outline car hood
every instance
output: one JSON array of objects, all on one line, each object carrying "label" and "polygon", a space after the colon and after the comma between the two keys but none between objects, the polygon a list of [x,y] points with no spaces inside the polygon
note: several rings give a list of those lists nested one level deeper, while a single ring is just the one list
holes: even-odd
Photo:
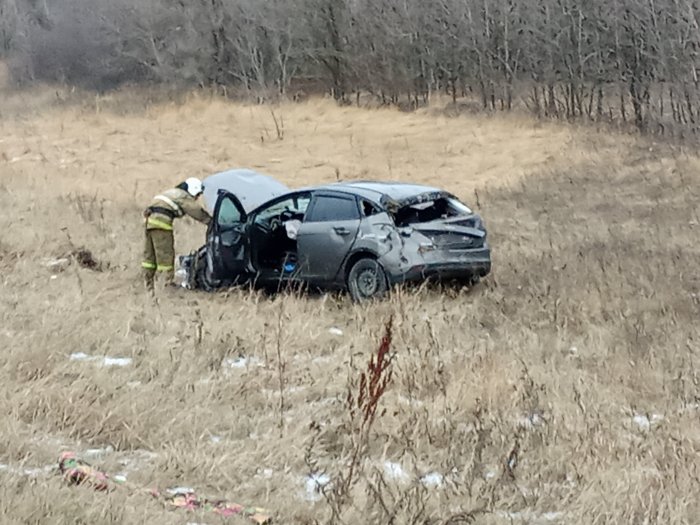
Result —
[{"label": "car hood", "polygon": [[247,213],[251,211],[267,201],[291,191],[288,187],[273,178],[249,169],[234,169],[214,174],[204,179],[204,202],[209,212],[213,214],[213,209],[216,203],[219,190],[226,190],[236,196]]}]

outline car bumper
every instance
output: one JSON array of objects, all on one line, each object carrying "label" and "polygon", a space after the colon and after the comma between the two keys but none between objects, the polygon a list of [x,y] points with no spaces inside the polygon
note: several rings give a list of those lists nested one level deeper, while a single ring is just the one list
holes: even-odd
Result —
[{"label": "car bumper", "polygon": [[483,277],[489,274],[491,270],[491,256],[489,247],[483,249],[446,253],[440,252],[426,256],[420,261],[415,261],[403,272],[389,275],[390,284],[434,279],[441,280],[452,280],[471,279],[475,277]]}]

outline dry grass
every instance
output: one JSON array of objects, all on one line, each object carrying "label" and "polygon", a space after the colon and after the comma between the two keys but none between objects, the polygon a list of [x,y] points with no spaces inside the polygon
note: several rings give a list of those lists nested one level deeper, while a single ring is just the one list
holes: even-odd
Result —
[{"label": "dry grass", "polygon": [[[125,101],[91,100],[83,105],[34,104],[45,96],[10,96],[0,126],[0,267],[2,271],[0,395],[0,464],[0,520],[4,523],[219,523],[211,517],[168,512],[145,496],[120,491],[108,496],[66,486],[52,473],[23,470],[53,463],[61,450],[113,447],[92,460],[142,485],[191,485],[206,493],[271,508],[278,523],[464,523],[694,523],[700,515],[698,353],[700,336],[699,215],[700,161],[695,155],[630,138],[512,118],[445,118],[428,111],[413,114],[340,108],[321,100],[274,108],[284,138],[280,140],[269,107],[233,105],[193,96],[183,104],[150,105],[143,111],[112,111]],[[360,177],[419,180],[449,188],[479,207],[493,236],[494,274],[471,291],[397,290],[388,301],[362,308],[340,296],[267,298],[244,290],[218,294],[174,292],[152,303],[142,291],[138,270],[142,238],[140,212],[153,193],[190,175],[203,175],[233,166],[253,166],[293,185]],[[317,503],[304,500],[304,477],[313,470],[341,480],[360,437],[346,406],[347,394],[378,345],[384,321],[394,315],[393,376],[367,438],[350,498],[342,501],[330,489]],[[45,264],[82,245],[106,265],[101,273],[71,265],[59,272]],[[73,352],[133,358],[131,366],[109,368],[68,358]],[[181,253],[202,243],[202,228],[184,223],[176,234]],[[419,478],[433,472],[441,475],[440,487],[426,486]],[[226,367],[226,361],[245,356],[245,368]],[[386,466],[386,461],[401,465],[404,477]]]}]

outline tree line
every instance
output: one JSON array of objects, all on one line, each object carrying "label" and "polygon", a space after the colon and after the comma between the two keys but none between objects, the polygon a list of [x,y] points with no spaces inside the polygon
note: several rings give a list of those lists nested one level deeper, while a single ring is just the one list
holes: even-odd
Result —
[{"label": "tree line", "polygon": [[698,96],[699,10],[697,0],[347,0],[27,0],[0,0],[0,57],[9,65],[15,82],[56,81],[104,90],[127,83],[216,86],[234,93],[266,98],[324,91],[343,104],[368,96],[378,102],[413,108],[428,104],[436,93],[447,93],[456,103],[466,98],[485,110],[509,110],[523,105],[542,117],[622,122],[652,133],[695,133],[700,119],[700,100]]}]

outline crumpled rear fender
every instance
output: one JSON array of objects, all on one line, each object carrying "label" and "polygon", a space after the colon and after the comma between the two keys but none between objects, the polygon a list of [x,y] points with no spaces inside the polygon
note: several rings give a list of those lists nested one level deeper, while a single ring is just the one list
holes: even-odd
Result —
[{"label": "crumpled rear fender", "polygon": [[[397,228],[387,213],[381,213],[362,221],[352,252],[349,256],[348,261],[358,253],[368,253],[375,257],[384,269],[390,282],[398,281],[411,267],[421,263],[422,257],[419,252],[420,243],[429,240],[414,229],[407,235],[401,233],[401,229]],[[348,270],[346,262],[343,269]]]}]

